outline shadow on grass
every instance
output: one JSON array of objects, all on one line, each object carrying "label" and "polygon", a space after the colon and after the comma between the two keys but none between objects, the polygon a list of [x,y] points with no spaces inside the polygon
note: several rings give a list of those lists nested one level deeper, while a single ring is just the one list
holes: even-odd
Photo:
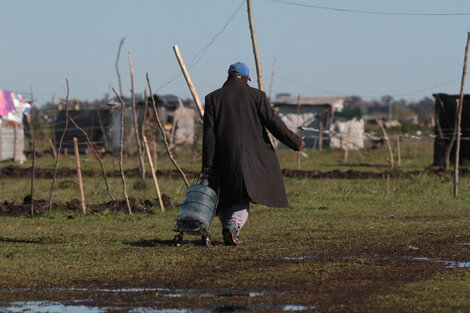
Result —
[{"label": "shadow on grass", "polygon": [[[137,247],[149,247],[168,246],[173,247],[175,243],[174,239],[166,240],[160,239],[155,239],[147,240],[149,239],[143,239],[135,241],[124,241],[122,242],[123,244],[132,246]],[[181,243],[182,246],[186,245],[205,246],[202,240],[196,236],[187,236],[191,239],[189,240],[183,240],[182,245]],[[212,240],[212,245],[220,245],[224,243],[215,240],[213,242]]]},{"label": "shadow on grass", "polygon": [[25,243],[38,244],[42,244],[43,242],[44,241],[38,240],[28,240],[20,239],[8,238],[0,237],[0,242],[11,243]]}]

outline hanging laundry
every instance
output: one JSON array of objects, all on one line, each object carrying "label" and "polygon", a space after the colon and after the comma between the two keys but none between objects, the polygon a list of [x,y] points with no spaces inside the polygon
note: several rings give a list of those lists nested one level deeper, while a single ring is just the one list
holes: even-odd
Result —
[{"label": "hanging laundry", "polygon": [[0,90],[0,116],[5,116],[9,113],[8,112],[6,105],[6,101],[4,95],[3,90]]},{"label": "hanging laundry", "polygon": [[[4,90],[4,97],[6,102],[6,106],[8,113],[12,112],[15,113],[16,111],[15,106],[13,102],[12,93],[9,91]],[[13,95],[14,97],[14,94]]]}]

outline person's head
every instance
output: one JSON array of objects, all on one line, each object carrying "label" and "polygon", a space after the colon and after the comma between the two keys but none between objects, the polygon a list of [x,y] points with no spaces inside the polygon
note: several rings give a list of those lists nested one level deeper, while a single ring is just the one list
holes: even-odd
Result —
[{"label": "person's head", "polygon": [[228,71],[229,78],[230,77],[235,77],[240,78],[247,83],[250,79],[251,82],[249,69],[248,67],[245,63],[241,62],[237,62],[235,63],[230,65]]}]

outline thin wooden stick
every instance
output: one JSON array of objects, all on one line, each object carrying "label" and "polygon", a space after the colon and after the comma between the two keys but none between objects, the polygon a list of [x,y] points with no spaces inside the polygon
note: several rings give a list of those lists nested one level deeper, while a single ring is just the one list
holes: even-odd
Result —
[{"label": "thin wooden stick", "polygon": [[319,144],[318,142],[319,147],[319,151],[322,151],[323,143],[322,132],[323,134],[323,124],[321,120],[319,123]]},{"label": "thin wooden stick", "polygon": [[127,37],[123,37],[120,42],[118,49],[118,51],[116,59],[115,66],[117,74],[119,87],[121,97],[123,96],[122,87],[121,79],[118,64],[120,56],[121,49],[124,42],[126,38]]},{"label": "thin wooden stick", "polygon": [[53,153],[54,159],[57,159],[57,152],[55,146],[52,141],[53,140],[49,139],[49,142]]},{"label": "thin wooden stick", "polygon": [[164,205],[162,199],[159,186],[151,156],[146,136],[143,136],[143,140],[149,164],[151,169],[152,177],[154,184],[155,189],[159,203],[160,206],[162,211],[165,211]]},{"label": "thin wooden stick", "polygon": [[123,187],[123,191],[128,209],[130,215],[132,215],[132,212],[127,193],[127,190],[125,178],[123,167],[123,161],[124,139],[124,130],[125,110],[125,106],[124,102],[120,96],[118,94],[114,88],[113,87],[113,91],[116,95],[120,101],[121,105],[121,123],[120,144],[120,170],[122,179]]},{"label": "thin wooden stick", "polygon": [[32,159],[31,178],[31,216],[35,215],[34,214],[34,176],[35,158],[35,154],[36,146],[34,140],[32,144],[33,146],[32,155]]},{"label": "thin wooden stick", "polygon": [[52,206],[52,202],[54,189],[56,178],[57,168],[59,163],[61,150],[62,148],[63,141],[68,125],[69,107],[68,109],[69,96],[70,92],[68,79],[66,77],[66,83],[67,91],[65,103],[66,109],[65,125],[59,144],[59,148],[56,157],[53,174],[53,179],[50,191],[49,198],[48,209],[48,213],[50,214]]},{"label": "thin wooden stick", "polygon": [[465,79],[467,67],[468,52],[470,39],[470,31],[467,37],[467,41],[466,45],[464,62],[462,78],[461,83],[460,97],[459,99],[458,112],[456,124],[457,142],[455,154],[454,175],[454,196],[458,198],[459,168],[459,158],[460,150],[461,126],[461,122],[462,110],[464,102],[464,91]]},{"label": "thin wooden stick", "polygon": [[112,194],[108,183],[106,174],[103,163],[101,159],[92,144],[87,133],[75,122],[71,116],[69,116],[70,121],[74,124],[75,127],[83,133],[87,141],[88,145],[90,149],[94,154],[97,160],[99,161],[102,172],[107,190],[107,192],[112,201],[116,201],[116,200]]},{"label": "thin wooden stick", "polygon": [[[203,119],[204,113],[204,109],[199,98],[193,83],[187,69],[183,59],[180,53],[179,49],[177,45],[174,45],[173,48],[174,51],[181,68],[182,71],[184,75],[189,88],[192,95],[201,118],[202,119]],[[153,97],[151,91],[149,95]]]},{"label": "thin wooden stick", "polygon": [[162,133],[163,141],[171,161],[181,175],[187,187],[189,187],[190,186],[188,180],[187,180],[185,175],[181,168],[179,167],[172,154],[167,140],[166,135],[160,120],[157,110],[155,100],[153,96],[152,90],[150,82],[148,73],[147,72],[146,76],[149,88],[149,92],[152,99],[152,103],[155,116],[158,125]]},{"label": "thin wooden stick", "polygon": [[141,135],[142,137],[145,136],[145,126],[147,118],[148,112],[148,103],[147,90],[145,87],[144,92],[144,111],[143,118],[141,126]]},{"label": "thin wooden stick", "polygon": [[345,143],[344,161],[344,163],[347,163],[348,159],[349,149],[349,144],[351,129],[350,125],[350,121],[348,121],[347,126],[348,128]]},{"label": "thin wooden stick", "polygon": [[[301,109],[300,100],[300,95],[299,93],[297,100],[297,121],[296,125],[297,129],[297,133],[300,137],[300,132],[299,128],[300,124],[300,107]],[[300,170],[301,168],[301,151],[297,151],[296,155],[297,157],[297,170]]]},{"label": "thin wooden stick", "polygon": [[138,152],[139,162],[140,162],[141,174],[142,179],[146,178],[145,177],[145,164],[143,154],[143,150],[141,142],[137,124],[138,123],[137,119],[136,110],[135,96],[134,85],[134,72],[131,54],[130,55],[130,51],[128,54],[129,62],[131,77],[131,83],[132,103],[133,123]]},{"label": "thin wooden stick", "polygon": [[[107,149],[107,148],[109,145],[108,137],[104,128],[104,126],[102,122],[100,110],[100,106],[98,103],[96,106],[98,121],[100,128],[101,131],[103,135],[103,137],[105,149]],[[107,97],[108,99],[108,96]]]},{"label": "thin wooden stick", "polygon": [[396,139],[397,145],[397,167],[400,168],[401,166],[401,157],[400,140],[400,136],[398,135]]},{"label": "thin wooden stick", "polygon": [[384,127],[381,122],[377,119],[376,120],[377,124],[378,124],[382,131],[384,138],[385,142],[386,142],[389,154],[391,168],[393,169],[394,167],[394,162],[393,153],[388,136]]},{"label": "thin wooden stick", "polygon": [[18,147],[18,138],[17,133],[18,129],[18,125],[15,121],[14,124],[14,144],[13,159],[15,163],[18,162],[18,155],[17,151]]},{"label": "thin wooden stick", "polygon": [[82,214],[86,214],[87,209],[86,209],[84,193],[83,186],[81,171],[80,157],[79,156],[78,142],[76,137],[74,137],[73,140],[77,169],[77,174],[79,186],[81,200]]}]

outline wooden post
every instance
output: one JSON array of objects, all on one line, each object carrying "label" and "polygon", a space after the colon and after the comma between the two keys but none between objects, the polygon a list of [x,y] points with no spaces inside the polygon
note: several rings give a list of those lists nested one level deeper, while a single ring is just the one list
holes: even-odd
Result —
[{"label": "wooden post", "polygon": [[[204,113],[204,108],[203,108],[197,93],[187,69],[183,59],[180,53],[179,49],[177,45],[174,45],[173,48],[174,51],[181,68],[182,71],[184,75],[189,88],[197,107],[201,119],[203,119]],[[152,96],[152,94],[150,91],[150,95]]]},{"label": "wooden post", "polygon": [[264,91],[264,87],[262,71],[259,54],[256,33],[252,9],[252,0],[247,0],[247,7],[249,23],[253,48],[253,51],[255,59],[257,73],[258,81],[258,85],[260,90]]},{"label": "wooden post", "polygon": [[125,116],[125,105],[122,98],[120,97],[114,88],[112,89],[120,101],[121,105],[121,120],[120,129],[121,127],[120,134],[120,169],[123,186],[123,191],[128,209],[130,215],[132,215],[132,212],[127,193],[127,189],[124,172],[123,167],[123,159],[124,141],[125,127],[124,129],[125,122],[124,124]]},{"label": "wooden post", "polygon": [[73,140],[76,161],[77,167],[77,174],[79,186],[81,201],[82,213],[86,215],[86,209],[84,193],[82,179],[81,170],[80,159],[79,155],[78,142],[76,137],[74,137]]},{"label": "wooden post", "polygon": [[149,164],[151,169],[152,177],[154,184],[155,189],[159,203],[160,206],[162,211],[165,211],[164,205],[162,199],[159,186],[156,175],[150,152],[147,141],[147,137],[143,136],[143,140]]},{"label": "wooden post", "polygon": [[459,155],[460,151],[461,123],[462,110],[464,102],[464,90],[465,80],[467,65],[468,51],[470,39],[470,31],[467,37],[467,41],[465,50],[465,54],[463,70],[461,85],[460,96],[459,101],[457,118],[455,127],[457,135],[457,139],[455,155],[454,174],[454,197],[458,197],[459,170]]},{"label": "wooden post", "polygon": [[15,121],[14,124],[14,145],[13,143],[14,148],[13,155],[13,159],[15,163],[18,162],[18,155],[17,151],[18,147],[18,140],[17,135],[18,125]]},{"label": "wooden post", "polygon": [[51,148],[54,158],[55,159],[57,159],[57,152],[55,146],[50,138],[49,141]]},{"label": "wooden post", "polygon": [[134,73],[132,60],[131,55],[132,54],[128,53],[129,62],[131,77],[131,81],[132,103],[132,107],[133,119],[134,131],[137,145],[139,162],[140,162],[141,174],[141,178],[144,179],[145,177],[145,164],[143,154],[143,150],[141,142],[138,128],[137,123],[138,123],[137,119],[136,110],[135,96],[134,85]]},{"label": "wooden post", "polygon": [[400,141],[400,137],[398,134],[396,139],[397,147],[397,167],[400,168],[401,166],[401,156]]},{"label": "wooden post", "polygon": [[319,151],[322,151],[323,141],[322,135],[323,131],[323,124],[321,120],[319,123],[319,140],[318,138]]},{"label": "wooden post", "polygon": [[389,154],[391,168],[393,169],[394,167],[394,161],[393,154],[389,139],[384,127],[381,122],[377,119],[376,120],[377,124],[378,124],[382,131],[384,138],[385,142],[386,142]]},{"label": "wooden post", "polygon": [[30,208],[31,212],[31,216],[35,215],[34,214],[34,176],[35,158],[35,154],[36,146],[34,141],[33,140],[32,147],[33,145],[32,154],[32,158],[31,177],[31,206]]},{"label": "wooden post", "polygon": [[175,160],[169,146],[166,135],[160,120],[157,110],[155,100],[153,96],[152,90],[150,82],[148,72],[146,75],[149,88],[149,92],[152,97],[152,105],[156,120],[162,134],[163,140],[165,146],[170,159],[177,170],[178,170],[182,177],[187,187],[189,187],[190,186],[188,181],[184,173]]}]

